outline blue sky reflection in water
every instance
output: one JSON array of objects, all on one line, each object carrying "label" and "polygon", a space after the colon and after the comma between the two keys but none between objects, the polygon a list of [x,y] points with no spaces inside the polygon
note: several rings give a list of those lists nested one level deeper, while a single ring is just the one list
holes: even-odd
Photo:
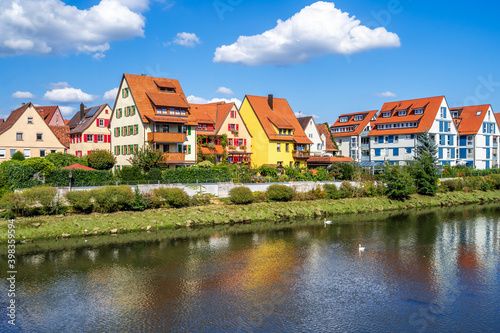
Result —
[{"label": "blue sky reflection in water", "polygon": [[[333,224],[325,227],[320,219],[315,225],[284,226],[279,231],[274,224],[267,230],[263,224],[255,232],[227,235],[223,233],[200,239],[170,240],[80,249],[20,256],[18,266],[19,331],[53,332],[164,331],[187,332],[203,331],[324,332],[340,331],[409,332],[494,332],[500,326],[499,233],[500,206],[490,206],[483,208],[466,208],[406,214],[363,215],[335,218]],[[360,242],[367,250],[360,254],[357,248]],[[0,331],[6,330],[6,321],[1,321]],[[1,295],[2,307],[6,296]]]}]

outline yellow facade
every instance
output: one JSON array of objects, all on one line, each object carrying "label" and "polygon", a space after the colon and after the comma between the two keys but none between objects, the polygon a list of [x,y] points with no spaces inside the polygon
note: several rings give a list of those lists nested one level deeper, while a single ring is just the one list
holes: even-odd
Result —
[{"label": "yellow facade", "polygon": [[[306,160],[293,159],[294,145],[293,140],[288,141],[274,140],[270,140],[255,113],[246,96],[240,108],[240,114],[248,129],[252,138],[251,146],[252,158],[252,165],[255,169],[265,164],[272,164],[270,165],[280,164],[283,166],[293,166],[297,161],[302,166],[306,164]],[[278,129],[274,126],[274,130],[278,133]],[[278,150],[278,143],[280,147]]]}]

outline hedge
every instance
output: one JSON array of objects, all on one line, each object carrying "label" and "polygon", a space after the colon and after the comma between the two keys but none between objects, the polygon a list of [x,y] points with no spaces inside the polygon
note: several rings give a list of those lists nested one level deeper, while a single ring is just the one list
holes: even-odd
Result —
[{"label": "hedge", "polygon": [[187,184],[192,183],[201,182],[199,183],[226,182],[231,180],[231,176],[229,170],[226,168],[179,168],[177,169],[167,169],[163,171],[162,176],[162,180],[174,182],[178,182]]},{"label": "hedge", "polygon": [[68,185],[70,180],[69,176],[69,172],[72,172],[72,183],[76,185],[81,184],[88,184],[103,185],[112,181],[113,180],[113,176],[111,172],[106,170],[97,170],[67,169],[60,169],[55,171],[48,177],[46,177],[46,184],[57,186],[64,186]]}]

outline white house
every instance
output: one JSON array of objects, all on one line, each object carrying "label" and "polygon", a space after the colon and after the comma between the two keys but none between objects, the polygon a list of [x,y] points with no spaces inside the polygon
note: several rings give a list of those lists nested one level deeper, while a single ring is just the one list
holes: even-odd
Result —
[{"label": "white house", "polygon": [[373,111],[368,111],[346,114],[342,114],[330,128],[339,149],[339,155],[350,157],[357,162],[370,161],[370,142],[368,136],[372,128],[372,124],[376,119],[378,110],[371,110]]},{"label": "white house", "polygon": [[317,127],[312,116],[308,116],[304,117],[298,117],[297,119],[300,125],[304,131],[306,135],[312,142],[309,146],[310,153],[313,155],[320,156],[326,154],[326,145],[322,139]]},{"label": "white house", "polygon": [[461,163],[481,170],[490,168],[498,165],[498,154],[493,144],[498,144],[496,139],[499,133],[499,128],[494,114],[490,105],[483,105],[452,108],[450,111],[459,132],[458,149],[458,157]]},{"label": "white house", "polygon": [[403,163],[414,158],[418,135],[428,131],[438,146],[438,159],[442,165],[455,165],[458,157],[456,153],[458,131],[455,125],[446,100],[444,96],[435,97],[385,103],[384,104],[372,129],[369,134],[370,140],[370,156],[372,162],[383,162],[387,160],[393,163]]}]

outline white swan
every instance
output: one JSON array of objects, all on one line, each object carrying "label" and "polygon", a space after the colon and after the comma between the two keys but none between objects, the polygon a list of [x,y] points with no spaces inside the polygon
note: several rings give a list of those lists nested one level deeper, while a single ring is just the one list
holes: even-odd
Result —
[{"label": "white swan", "polygon": [[361,244],[358,244],[358,248],[360,252],[365,251],[365,247],[361,246]]},{"label": "white swan", "polygon": [[328,220],[327,221],[325,217],[324,222],[324,224],[332,224],[332,221]]}]

